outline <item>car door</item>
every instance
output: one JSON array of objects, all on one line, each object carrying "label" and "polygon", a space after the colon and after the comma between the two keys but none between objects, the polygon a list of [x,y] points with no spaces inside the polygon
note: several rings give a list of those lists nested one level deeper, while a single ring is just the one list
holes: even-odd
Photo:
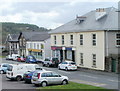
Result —
[{"label": "car door", "polygon": [[64,62],[63,65],[63,69],[65,69],[67,64],[67,62]]},{"label": "car door", "polygon": [[63,61],[60,65],[60,68],[63,69],[64,69],[64,63]]},{"label": "car door", "polygon": [[61,84],[62,80],[62,77],[58,74],[54,72],[52,72],[52,75],[54,79],[54,84]]},{"label": "car door", "polygon": [[46,74],[45,80],[46,79],[48,83],[49,84],[54,84],[55,82],[53,75],[52,77],[52,72],[48,72],[44,74]]}]

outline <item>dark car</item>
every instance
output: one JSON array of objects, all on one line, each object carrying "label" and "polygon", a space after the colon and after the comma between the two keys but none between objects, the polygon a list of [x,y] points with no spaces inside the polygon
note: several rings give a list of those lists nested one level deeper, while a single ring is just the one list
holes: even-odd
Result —
[{"label": "dark car", "polygon": [[32,76],[35,71],[31,71],[33,72],[28,72],[24,74],[23,78],[26,84],[27,83],[31,83]]},{"label": "dark car", "polygon": [[51,66],[58,67],[59,62],[58,58],[57,58],[51,57],[53,58],[45,58],[45,60],[43,62],[43,66],[47,66],[47,67]]},{"label": "dark car", "polygon": [[30,55],[28,57],[27,55],[25,62],[28,63],[37,63],[38,62],[34,56]]},{"label": "dark car", "polygon": [[47,71],[44,69],[40,68],[36,68],[36,71],[29,71],[24,74],[23,78],[26,84],[27,83],[31,83],[32,76],[34,72],[39,71]]}]

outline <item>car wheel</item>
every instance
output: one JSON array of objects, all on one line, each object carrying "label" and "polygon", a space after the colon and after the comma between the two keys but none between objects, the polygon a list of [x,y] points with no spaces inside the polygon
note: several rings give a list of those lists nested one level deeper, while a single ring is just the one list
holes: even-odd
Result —
[{"label": "car wheel", "polygon": [[47,63],[47,67],[50,67],[49,63],[48,65]]},{"label": "car wheel", "polygon": [[59,65],[58,67],[59,71],[61,69]]},{"label": "car wheel", "polygon": [[5,72],[2,70],[1,69],[0,74],[3,74]]},{"label": "car wheel", "polygon": [[42,64],[43,68],[45,65],[46,64]]},{"label": "car wheel", "polygon": [[66,66],[65,70],[68,71],[68,68]]},{"label": "car wheel", "polygon": [[46,87],[47,86],[47,82],[42,82],[41,85],[42,87]]},{"label": "car wheel", "polygon": [[62,83],[62,85],[64,85],[68,84],[68,81],[67,80],[63,80]]},{"label": "car wheel", "polygon": [[17,76],[16,79],[17,81],[21,81],[22,79],[22,77],[21,76]]}]

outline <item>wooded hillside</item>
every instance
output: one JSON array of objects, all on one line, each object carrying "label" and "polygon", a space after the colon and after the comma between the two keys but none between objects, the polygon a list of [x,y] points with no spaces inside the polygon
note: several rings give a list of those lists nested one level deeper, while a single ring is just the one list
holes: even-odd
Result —
[{"label": "wooded hillside", "polygon": [[17,23],[13,23],[1,22],[0,24],[2,27],[2,41],[1,39],[2,43],[4,43],[7,35],[10,34],[17,34],[23,31],[51,31],[43,27],[39,27],[36,25],[31,24]]}]

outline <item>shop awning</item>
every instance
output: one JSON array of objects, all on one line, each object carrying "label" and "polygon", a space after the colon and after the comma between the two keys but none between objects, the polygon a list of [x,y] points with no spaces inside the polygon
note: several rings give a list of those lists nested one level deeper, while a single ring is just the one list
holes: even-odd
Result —
[{"label": "shop awning", "polygon": [[38,49],[28,49],[28,51],[39,52],[43,51],[42,50]]}]

